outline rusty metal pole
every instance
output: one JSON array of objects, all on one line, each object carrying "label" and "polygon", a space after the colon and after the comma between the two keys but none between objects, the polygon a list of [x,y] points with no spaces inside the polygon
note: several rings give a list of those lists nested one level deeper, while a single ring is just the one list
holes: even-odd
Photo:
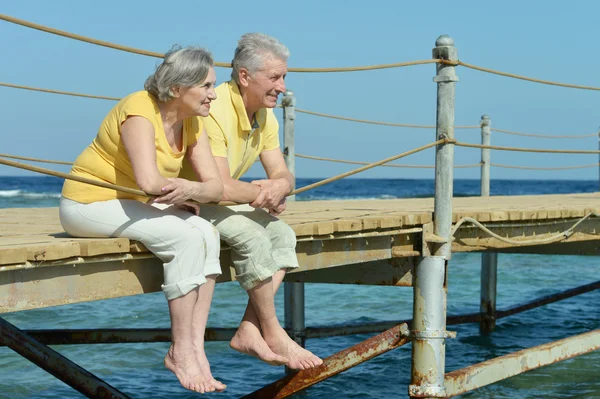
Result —
[{"label": "rusty metal pole", "polygon": [[[293,340],[303,347],[305,347],[306,332],[305,321],[305,308],[304,283],[300,282],[284,282],[284,304],[285,318],[284,325]],[[296,100],[293,92],[288,90],[284,94],[282,101],[283,109],[284,131],[284,151],[285,161],[289,171],[295,176],[295,153],[294,132],[295,106]],[[288,196],[287,201],[295,201],[295,196]],[[285,369],[288,373],[292,371]]]},{"label": "rusty metal pole", "polygon": [[[496,319],[497,268],[498,253],[483,253],[481,263],[480,314],[481,314],[480,331],[485,334],[491,333],[495,329]],[[491,165],[489,148],[482,148],[481,153],[481,190],[480,195],[487,198],[490,194],[490,169]],[[488,115],[481,116],[481,129],[482,145],[489,146],[491,143],[491,121]]]},{"label": "rusty metal pole", "polygon": [[110,385],[91,373],[79,366],[57,352],[35,340],[10,323],[0,317],[0,342],[46,371],[89,398],[116,399],[128,399],[131,398]]},{"label": "rusty metal pole", "polygon": [[[429,253],[422,257],[416,266],[413,283],[413,331],[411,383],[409,387],[409,396],[427,398],[444,396],[445,392],[444,382],[445,364],[446,316],[446,267],[451,255],[451,242],[454,146],[451,142],[436,146],[434,219],[433,224],[434,232]],[[454,118],[455,86],[458,79],[455,73],[455,65],[439,63],[437,67],[437,76],[433,79],[437,84],[437,105],[436,140],[454,138]],[[441,35],[436,41],[436,46],[433,50],[433,58],[454,61],[459,61],[453,39],[446,35]],[[429,246],[427,235],[423,244]]]}]

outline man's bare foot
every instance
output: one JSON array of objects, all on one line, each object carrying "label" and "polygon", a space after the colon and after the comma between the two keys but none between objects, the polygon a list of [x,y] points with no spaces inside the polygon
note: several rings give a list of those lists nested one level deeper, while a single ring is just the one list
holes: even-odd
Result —
[{"label": "man's bare foot", "polygon": [[236,333],[230,342],[230,347],[235,350],[257,358],[271,365],[284,365],[288,363],[288,359],[273,352],[262,337],[260,331],[252,323],[246,322],[242,322]]},{"label": "man's bare foot", "polygon": [[303,348],[290,338],[283,328],[279,327],[268,333],[265,333],[265,340],[271,350],[277,354],[287,357],[290,361],[286,364],[289,369],[303,370],[315,367],[322,364],[323,360],[309,351]]},{"label": "man's bare foot", "polygon": [[213,376],[205,374],[199,364],[192,350],[176,350],[172,344],[164,360],[165,366],[175,374],[183,387],[189,390],[201,393],[213,392],[216,389],[211,382]]},{"label": "man's bare foot", "polygon": [[227,386],[214,378],[211,372],[209,363],[203,348],[194,348],[196,359],[200,367],[202,374],[210,377],[210,382],[211,384],[217,392],[223,392]]}]

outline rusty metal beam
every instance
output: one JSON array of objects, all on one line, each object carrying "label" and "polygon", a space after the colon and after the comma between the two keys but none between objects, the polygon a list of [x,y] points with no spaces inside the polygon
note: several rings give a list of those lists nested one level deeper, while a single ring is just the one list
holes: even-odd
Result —
[{"label": "rusty metal beam", "polygon": [[510,377],[528,371],[564,360],[599,349],[600,349],[600,329],[590,332],[523,350],[490,360],[455,371],[446,374],[444,379],[447,397],[456,396]]},{"label": "rusty metal beam", "polygon": [[0,318],[0,342],[73,388],[89,398],[116,399],[128,399],[131,398],[110,385],[91,373],[79,366],[57,352],[33,339],[13,325]]},{"label": "rusty metal beam", "polygon": [[496,319],[506,317],[525,311],[529,310],[548,304],[572,297],[598,289],[600,289],[600,279],[599,281],[557,293],[542,297],[522,305],[518,305],[504,310],[496,311]]},{"label": "rusty metal beam", "polygon": [[[170,329],[158,329],[76,329],[54,330],[25,330],[24,332],[45,345],[111,343],[132,343],[171,342]],[[405,323],[411,325],[412,320],[388,321],[351,325],[340,325],[321,327],[306,327],[306,338],[322,338],[336,336],[344,336],[358,334],[378,333],[390,329],[399,324]],[[524,304],[497,311],[497,320],[506,317],[595,290],[600,288],[600,280],[592,283],[543,297]],[[206,328],[205,341],[230,341],[237,329],[232,328]],[[446,325],[454,325],[479,322],[481,318],[481,313],[468,313],[470,314],[455,315],[447,316]]]},{"label": "rusty metal beam", "polygon": [[[81,329],[23,330],[28,335],[46,345],[83,344],[90,344],[167,342],[171,341],[170,329],[164,328],[156,329]],[[306,339],[363,334],[378,333],[390,329],[399,324],[406,323],[410,327],[412,319],[397,321],[388,321],[351,325],[338,325],[322,327],[306,327]],[[600,280],[595,282],[536,299],[528,303],[497,311],[497,320],[506,317],[595,290],[600,288]],[[235,333],[236,328],[206,328],[205,341],[229,341]],[[480,322],[481,318],[481,313],[468,313],[470,314],[455,315],[447,316],[446,325],[454,325]]]},{"label": "rusty metal beam", "polygon": [[401,324],[376,336],[326,358],[321,366],[306,370],[303,370],[291,375],[287,376],[243,397],[247,399],[252,398],[259,399],[263,398],[276,399],[284,398],[301,391],[321,381],[338,374],[379,355],[406,344],[410,340],[408,326],[405,324]]}]

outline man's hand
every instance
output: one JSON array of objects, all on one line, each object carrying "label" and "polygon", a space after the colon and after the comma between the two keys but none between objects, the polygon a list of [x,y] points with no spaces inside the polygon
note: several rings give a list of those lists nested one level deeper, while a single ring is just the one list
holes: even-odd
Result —
[{"label": "man's hand", "polygon": [[281,214],[286,208],[286,198],[283,198],[279,205],[273,208],[269,209],[269,213],[274,216],[277,216]]},{"label": "man's hand", "polygon": [[190,212],[195,215],[199,217],[200,209],[200,204],[194,201],[187,201],[173,205],[180,209]]},{"label": "man's hand", "polygon": [[169,182],[166,186],[162,187],[161,191],[163,194],[155,198],[153,202],[168,204],[178,204],[183,203],[193,197],[194,193],[194,183],[188,180],[180,178],[168,178]]},{"label": "man's hand", "polygon": [[255,208],[276,209],[278,208],[285,197],[290,194],[291,190],[290,183],[285,179],[282,178],[278,179],[253,180],[251,183],[259,186],[262,189],[257,197],[250,205]]}]

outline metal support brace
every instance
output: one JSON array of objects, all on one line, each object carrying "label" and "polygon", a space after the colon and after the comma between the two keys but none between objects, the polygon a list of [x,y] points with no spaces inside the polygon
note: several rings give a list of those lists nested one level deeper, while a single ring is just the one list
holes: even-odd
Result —
[{"label": "metal support brace", "polygon": [[[480,327],[480,331],[486,334],[490,333],[495,329],[496,317],[497,266],[498,253],[483,253],[481,256],[481,276],[480,309],[481,316]],[[486,197],[490,195],[490,148],[482,148],[481,153],[481,196]],[[488,115],[481,116],[481,139],[482,145],[489,146],[491,142],[491,121]]]},{"label": "metal support brace", "polygon": [[0,342],[46,371],[89,398],[118,399],[127,399],[131,398],[105,382],[96,376],[79,366],[57,352],[33,339],[16,327],[0,317]]},{"label": "metal support brace", "polygon": [[[296,282],[284,282],[284,297],[285,327],[293,340],[303,347],[305,347],[306,334],[305,319],[304,283]],[[294,133],[295,107],[295,98],[294,93],[288,90],[284,94],[282,101],[283,109],[284,131],[284,154],[287,167],[291,174],[295,176],[295,156]],[[295,201],[295,196],[288,196],[287,201]],[[287,373],[291,371],[286,369]]]}]

